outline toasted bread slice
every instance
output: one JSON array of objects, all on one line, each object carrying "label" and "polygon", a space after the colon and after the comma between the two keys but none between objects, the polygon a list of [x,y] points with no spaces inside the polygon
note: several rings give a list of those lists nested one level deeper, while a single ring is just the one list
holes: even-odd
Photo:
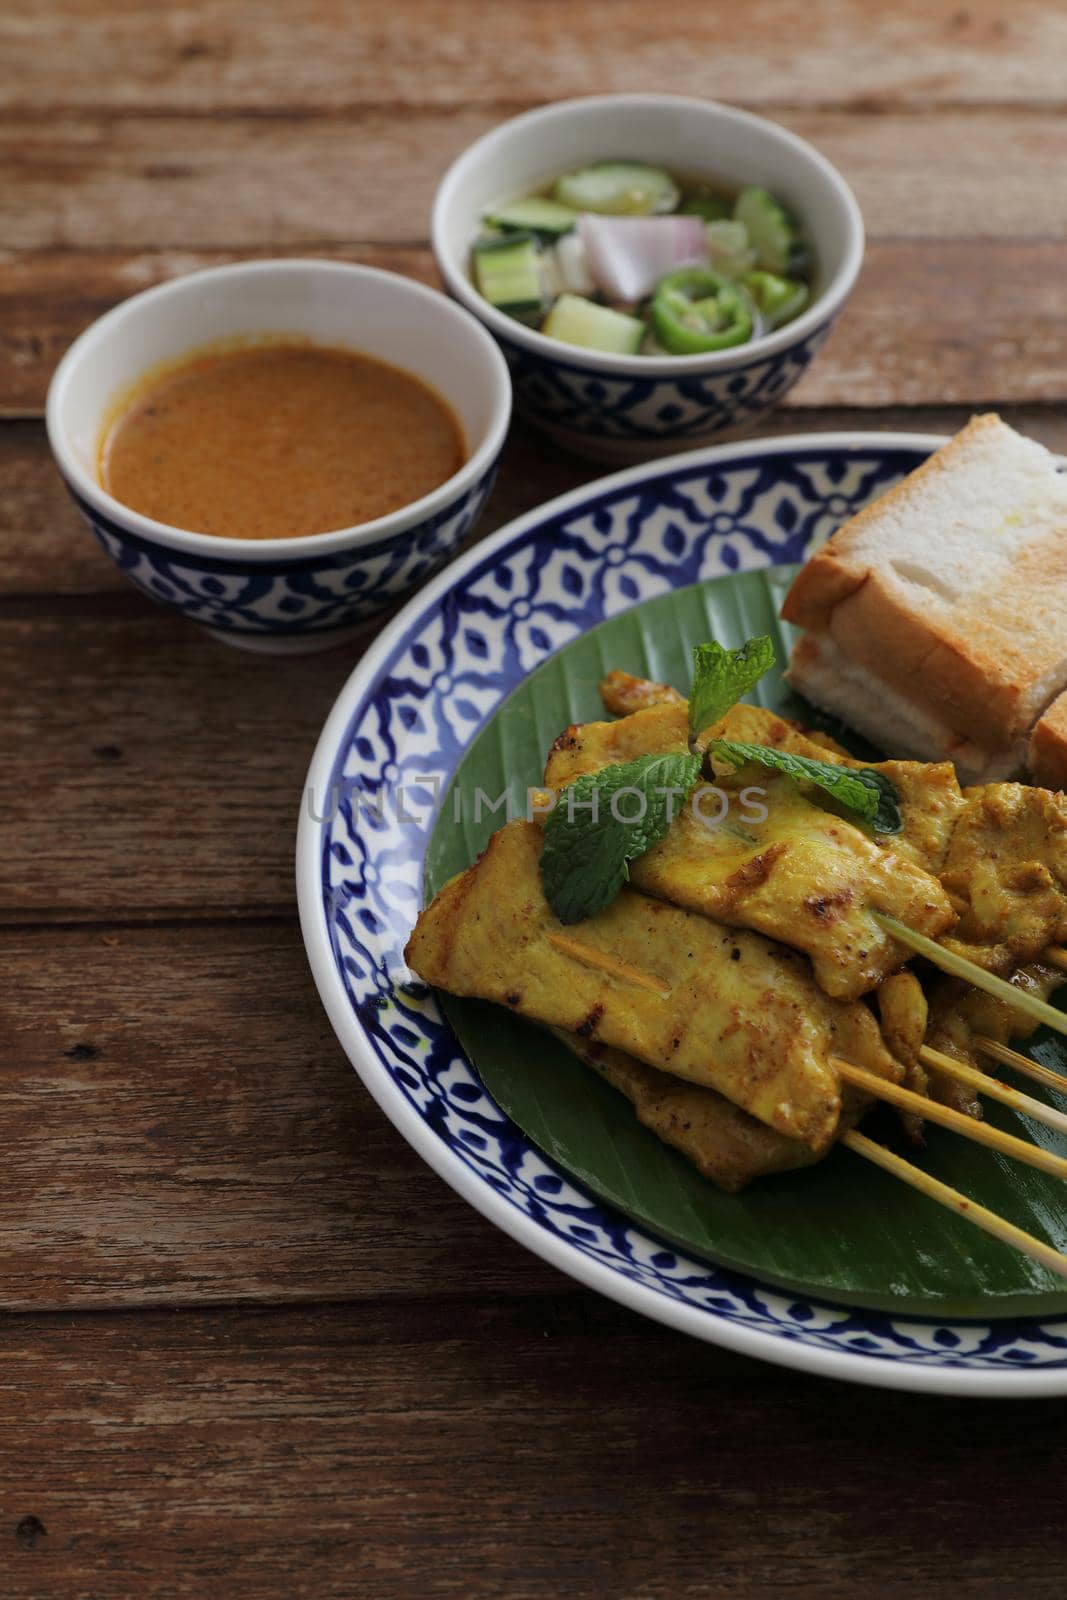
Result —
[{"label": "toasted bread slice", "polygon": [[932,754],[933,729],[940,727],[985,751],[1014,752],[1044,708],[1067,684],[1067,483],[1049,452],[991,415],[977,417],[903,482],[853,518],[801,569],[782,610],[786,619],[830,638],[847,660],[908,705],[912,719],[920,706],[927,716],[929,739],[917,733],[910,746]]},{"label": "toasted bread slice", "polygon": [[1005,747],[987,747],[958,733],[933,712],[893,690],[864,667],[845,656],[830,636],[810,634],[802,636],[795,645],[786,677],[792,687],[810,703],[837,716],[877,746],[908,757],[934,762],[952,760],[963,783],[974,784],[1009,779],[1021,769],[1026,751],[1024,739]]},{"label": "toasted bread slice", "polygon": [[1036,783],[1043,787],[1056,790],[1067,790],[1067,692],[1057,698],[1035,725],[1029,743],[1028,768]]}]

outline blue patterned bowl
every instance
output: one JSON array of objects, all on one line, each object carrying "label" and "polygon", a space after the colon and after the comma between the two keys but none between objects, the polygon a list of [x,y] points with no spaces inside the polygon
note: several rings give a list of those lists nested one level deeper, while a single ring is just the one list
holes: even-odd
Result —
[{"label": "blue patterned bowl", "polygon": [[422,898],[423,861],[441,797],[470,741],[522,679],[580,633],[642,601],[695,581],[801,559],[847,517],[908,473],[943,440],[927,436],[859,434],[801,437],[702,451],[616,475],[573,492],[516,521],[461,557],[394,619],[359,664],[333,707],[312,762],[299,825],[297,870],[302,928],[314,976],[337,1035],[369,1090],[406,1139],[451,1186],[504,1231],[571,1276],[635,1310],[705,1340],[806,1371],[892,1387],[980,1395],[1067,1394],[1067,1322],[1062,1317],[943,1321],[808,1300],[691,1257],[611,1210],[539,1151],[487,1096],[431,993],[410,981],[402,953]]},{"label": "blue patterned bowl", "polygon": [[[511,413],[508,370],[495,344],[474,319],[440,294],[395,274],[341,263],[296,260],[243,263],[189,275],[131,298],[93,324],[66,353],[49,388],[47,416],[50,443],[69,492],[104,549],[136,585],[154,599],[196,620],[230,643],[273,653],[304,652],[339,642],[412,591],[453,556],[467,537],[489,494]],[[296,334],[320,343],[349,346],[409,370],[437,389],[452,405],[465,431],[469,454],[461,470],[420,501],[372,522],[309,537],[255,541],[209,536],[168,526],[131,510],[105,491],[96,479],[95,458],[101,427],[113,401],[147,369],[217,339],[266,333]]]},{"label": "blue patterned bowl", "polygon": [[[555,103],[515,118],[490,131],[458,158],[439,185],[433,212],[433,247],[447,290],[491,329],[511,366],[517,410],[570,450],[608,462],[641,460],[750,432],[797,381],[829,333],[855,282],[863,256],[864,230],[858,206],[844,179],[812,146],[770,121],[715,102],[664,95],[614,95]],[[541,186],[563,171],[613,157],[647,160],[686,174],[718,178],[735,185],[762,184],[781,196],[803,221],[814,246],[816,273],[814,302],[797,320],[743,347],[690,357],[626,357],[579,349],[543,335],[496,310],[475,290],[467,271],[470,247],[486,207]]]}]

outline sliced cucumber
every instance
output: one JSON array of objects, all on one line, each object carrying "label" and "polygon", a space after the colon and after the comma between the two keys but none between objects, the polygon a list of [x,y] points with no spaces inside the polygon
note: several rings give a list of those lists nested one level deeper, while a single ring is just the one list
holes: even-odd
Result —
[{"label": "sliced cucumber", "polygon": [[473,248],[472,257],[475,281],[480,292],[490,304],[512,315],[540,311],[544,303],[544,295],[539,246],[533,234],[508,234],[501,238],[479,241]]},{"label": "sliced cucumber", "polygon": [[542,327],[542,332],[565,343],[610,353],[629,355],[636,354],[646,333],[645,323],[639,319],[613,310],[576,295],[564,294],[557,300]]},{"label": "sliced cucumber", "polygon": [[811,292],[807,284],[760,270],[749,273],[744,278],[745,286],[756,302],[767,328],[774,329],[794,319],[807,306]]},{"label": "sliced cucumber", "polygon": [[797,226],[783,205],[764,188],[750,187],[742,191],[736,203],[734,214],[736,220],[745,224],[752,244],[756,251],[758,268],[777,274],[785,273],[788,269],[792,253],[799,243]]},{"label": "sliced cucumber", "polygon": [[707,224],[706,230],[710,260],[715,271],[728,278],[737,279],[751,271],[756,265],[756,252],[750,242],[748,231],[743,223],[735,220],[715,220]]},{"label": "sliced cucumber", "polygon": [[680,192],[668,171],[634,162],[608,161],[561,176],[555,185],[554,200],[577,211],[614,215],[647,215],[674,211],[679,202]]},{"label": "sliced cucumber", "polygon": [[489,224],[505,231],[527,231],[555,238],[567,233],[573,228],[578,214],[576,210],[551,199],[536,195],[503,204],[487,212],[484,218]]}]

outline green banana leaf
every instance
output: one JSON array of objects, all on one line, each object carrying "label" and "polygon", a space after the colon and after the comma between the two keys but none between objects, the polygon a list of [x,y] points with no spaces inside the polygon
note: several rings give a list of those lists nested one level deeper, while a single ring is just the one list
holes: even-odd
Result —
[{"label": "green banana leaf", "polygon": [[[685,1250],[794,1292],[904,1314],[950,1317],[1062,1314],[1067,1308],[1067,1289],[1051,1273],[842,1148],[810,1170],[759,1180],[739,1196],[726,1196],[636,1120],[630,1104],[541,1029],[489,1004],[443,997],[447,1014],[471,1062],[496,1102],[549,1157],[610,1205]],[[500,811],[475,817],[471,799],[478,788],[494,798],[508,786],[521,813],[528,787],[539,783],[548,746],[568,723],[603,716],[597,682],[613,666],[688,688],[692,645],[713,638],[734,646],[755,634],[771,634],[781,663],[789,656],[790,630],[778,620],[779,605],[795,569],[781,568],[720,578],[655,599],[606,622],[561,650],[517,688],[472,745],[455,778],[463,804],[448,795],[427,856],[426,889],[432,895],[449,876],[469,864],[504,817]],[[909,1150],[888,1111],[877,1111],[864,1128],[964,1193],[1060,1248],[1067,1249],[1067,1190],[1055,1180],[945,1131],[929,1127],[925,1152]],[[774,672],[749,697],[776,710],[816,720]],[[989,1104],[989,1120],[1067,1155],[1067,1139]],[[1048,1065],[1067,1072],[1066,1041],[1043,1030],[1032,1043],[1033,1054]],[[848,734],[845,741],[861,756],[874,754]]]}]

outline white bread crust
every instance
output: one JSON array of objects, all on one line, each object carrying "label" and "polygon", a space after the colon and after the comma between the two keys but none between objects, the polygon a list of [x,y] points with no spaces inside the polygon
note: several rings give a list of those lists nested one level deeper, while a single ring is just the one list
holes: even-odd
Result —
[{"label": "white bread crust", "polygon": [[932,718],[980,747],[1014,749],[1067,681],[1067,483],[1050,453],[991,414],[978,417],[899,485],[850,520],[804,567],[786,596],[783,618],[831,637],[841,654],[915,709],[921,704]]},{"label": "white bread crust", "polygon": [[840,718],[881,749],[890,749],[893,754],[927,761],[953,761],[962,784],[972,784],[1007,780],[1020,772],[1025,754],[1025,743],[1018,741],[1007,747],[985,747],[958,734],[928,709],[905,698],[864,668],[844,656],[831,638],[811,634],[802,636],[794,647],[786,677],[791,686],[812,704]]},{"label": "white bread crust", "polygon": [[1067,790],[1067,692],[1055,700],[1035,725],[1029,743],[1028,768],[1036,783],[1047,788],[1060,791]]}]

